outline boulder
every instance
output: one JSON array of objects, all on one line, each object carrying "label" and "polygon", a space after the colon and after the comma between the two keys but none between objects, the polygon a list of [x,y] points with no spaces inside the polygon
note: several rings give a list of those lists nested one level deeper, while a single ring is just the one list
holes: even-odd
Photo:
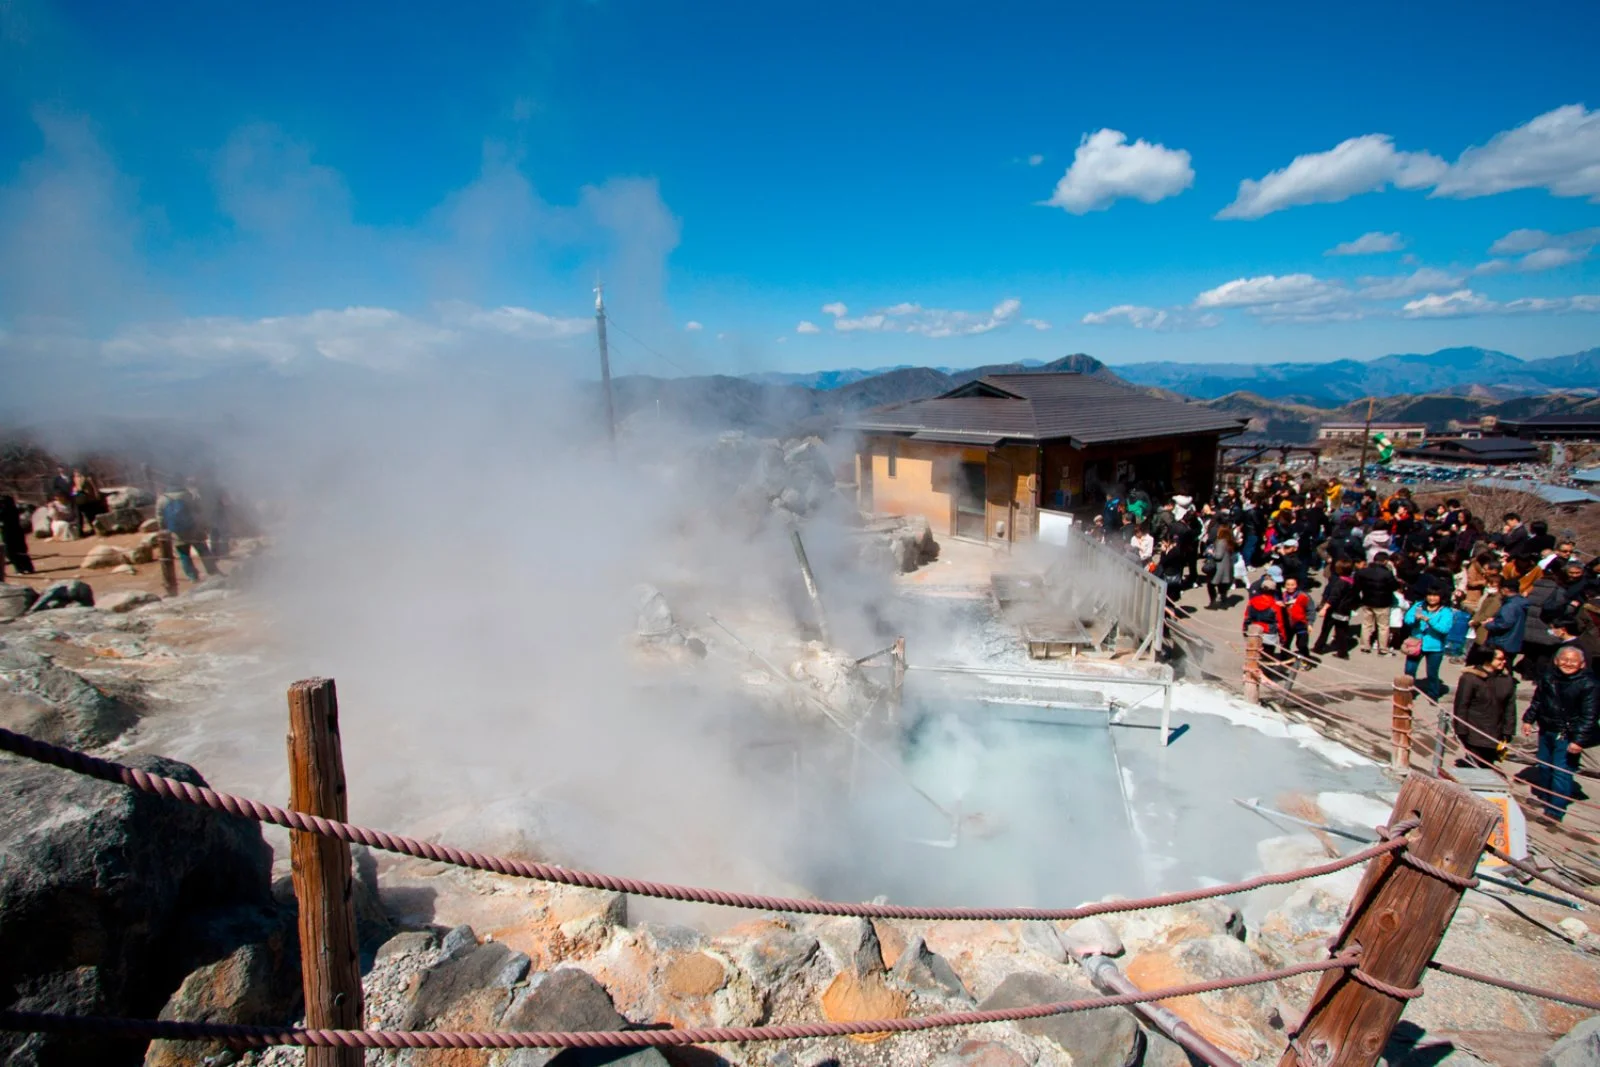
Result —
[{"label": "boulder", "polygon": [[23,616],[37,599],[38,595],[30,586],[0,582],[0,623]]},{"label": "boulder", "polygon": [[138,532],[143,520],[139,511],[125,507],[121,508],[113,507],[113,509],[96,517],[93,522],[93,528],[98,535],[105,536]]},{"label": "boulder", "polygon": [[32,536],[36,539],[49,539],[52,534],[51,518],[49,509],[45,507],[39,507],[33,511],[30,520]]},{"label": "boulder", "polygon": [[1121,940],[1107,921],[1097,915],[1077,921],[1060,933],[1059,938],[1066,952],[1076,958],[1088,955],[1118,956],[1125,950]]},{"label": "boulder", "polygon": [[840,968],[863,974],[885,971],[882,952],[874,925],[870,920],[857,917],[841,917],[818,923],[818,938]]},{"label": "boulder", "polygon": [[676,623],[672,612],[660,590],[651,585],[643,584],[635,587],[635,632],[638,637],[650,639],[662,639],[670,636],[676,631]]},{"label": "boulder", "polygon": [[934,1060],[929,1067],[1028,1067],[1030,1060],[1008,1046],[992,1041],[969,1040]]},{"label": "boulder", "polygon": [[[150,1018],[162,1011],[195,963],[188,950],[196,917],[272,909],[268,885],[272,855],[256,823],[32,763],[0,762],[0,925],[0,995],[13,1009],[71,1014]],[[138,1062],[145,1044],[92,1034],[28,1035],[0,1033],[0,1061],[14,1067],[44,1064]],[[202,776],[180,762],[137,756],[128,762],[150,772],[204,786]],[[259,965],[247,956],[211,972],[221,986],[240,991],[238,978]],[[201,1000],[199,978],[191,991]]]},{"label": "boulder", "polygon": [[145,534],[152,534],[157,533],[161,530],[160,521],[156,518],[150,518],[144,520],[140,523],[138,532]]},{"label": "boulder", "polygon": [[[275,938],[245,943],[217,961],[203,965],[186,976],[176,992],[168,1000],[158,1017],[165,1020],[251,1025],[290,1025],[296,1015],[301,992],[295,931],[287,923]],[[199,1063],[220,1063],[228,1047],[217,1041],[152,1041],[144,1059],[145,1067],[186,1067]]]},{"label": "boulder", "polygon": [[77,580],[51,584],[41,592],[28,612],[32,613],[63,608],[76,604],[91,608],[95,606],[95,599],[91,588],[87,583]]},{"label": "boulder", "polygon": [[972,1002],[972,998],[962,981],[946,960],[929,949],[921,937],[915,937],[900,955],[891,973],[898,980],[916,991],[940,997]]},{"label": "boulder", "polygon": [[[1103,1067],[1131,1067],[1138,1062],[1144,1046],[1143,1033],[1131,1015],[1125,1011],[1102,1011],[1065,1014],[1022,1021],[1015,1025],[1025,1033],[1052,1041],[1070,1056],[1073,1063]],[[1009,975],[978,1007],[983,1011],[1024,1007],[1083,998],[1086,990],[1050,975],[1022,972]]]},{"label": "boulder", "polygon": [[113,740],[138,721],[136,713],[124,703],[104,693],[74,672],[57,666],[49,658],[7,642],[0,642],[0,725],[52,743],[97,747]]},{"label": "boulder", "polygon": [[818,939],[810,934],[775,924],[770,928],[756,936],[742,939],[729,949],[737,965],[748,974],[758,988],[775,988],[791,984],[810,963],[819,949]]},{"label": "boulder", "polygon": [[510,1004],[511,995],[508,985],[498,985],[497,981],[516,955],[504,944],[492,942],[484,944],[475,944],[452,957],[442,958],[420,976],[401,1027],[407,1029],[447,1028],[452,1020],[464,1021],[474,1016],[481,1016],[492,1023]]},{"label": "boulder", "polygon": [[407,931],[396,934],[378,948],[375,954],[375,961],[380,964],[395,958],[420,955],[435,948],[439,942],[437,935],[431,930]]},{"label": "boulder", "polygon": [[121,614],[130,612],[142,606],[160,602],[161,598],[157,594],[135,590],[112,593],[100,599],[98,606],[104,612]]},{"label": "boulder", "polygon": [[1586,1019],[1575,1026],[1549,1049],[1540,1061],[1540,1067],[1600,1067],[1600,1016]]},{"label": "boulder", "polygon": [[148,508],[153,506],[155,502],[154,494],[147,489],[135,486],[119,486],[105,490],[105,500],[108,507],[113,510]]},{"label": "boulder", "polygon": [[155,549],[153,545],[139,544],[126,549],[125,554],[130,564],[136,565],[152,563],[155,558]]},{"label": "boulder", "polygon": [[[609,994],[594,978],[582,970],[564,967],[541,975],[516,997],[503,1022],[503,1029],[529,1031],[612,1031],[624,1029],[629,1023],[617,1012]],[[579,1067],[583,1065],[616,1064],[632,1067],[667,1067],[668,1061],[658,1049],[640,1049],[635,1051],[594,1049],[544,1050],[520,1049],[506,1061],[508,1067]]]},{"label": "boulder", "polygon": [[114,569],[127,563],[128,559],[123,550],[113,545],[97,545],[89,550],[80,562],[80,569],[85,571]]}]

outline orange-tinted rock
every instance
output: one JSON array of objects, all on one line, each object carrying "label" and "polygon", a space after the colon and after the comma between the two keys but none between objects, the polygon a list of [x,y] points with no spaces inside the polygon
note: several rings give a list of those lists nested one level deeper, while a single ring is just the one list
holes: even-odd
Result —
[{"label": "orange-tinted rock", "polygon": [[[862,975],[842,970],[820,996],[823,1017],[829,1021],[844,1022],[903,1018],[907,1015],[908,1001],[906,995],[890,987],[881,973],[874,972]],[[892,1035],[879,1032],[851,1036],[854,1041],[870,1043],[882,1040]]]},{"label": "orange-tinted rock", "polygon": [[879,919],[872,922],[879,942],[884,968],[892,969],[908,943],[905,934],[894,924],[886,920]]},{"label": "orange-tinted rock", "polygon": [[[1258,1060],[1279,1052],[1269,1020],[1271,1010],[1270,995],[1258,986],[1160,1001],[1210,1041],[1240,1060]],[[1259,963],[1243,945],[1226,936],[1213,936],[1174,947],[1141,953],[1128,961],[1124,973],[1141,989],[1150,990],[1224,977],[1241,977],[1259,970]]]},{"label": "orange-tinted rock", "polygon": [[726,969],[721,962],[702,952],[698,952],[678,958],[667,967],[664,977],[667,993],[680,998],[693,998],[709,996],[723,987],[727,980]]}]

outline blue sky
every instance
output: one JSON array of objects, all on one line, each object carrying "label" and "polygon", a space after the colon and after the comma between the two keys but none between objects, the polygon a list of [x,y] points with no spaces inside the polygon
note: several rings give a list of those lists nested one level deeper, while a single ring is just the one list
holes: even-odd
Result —
[{"label": "blue sky", "polygon": [[1477,343],[1531,358],[1600,345],[1600,79],[1592,54],[1600,13],[1594,4],[1346,4],[1337,9],[1097,5],[594,3],[471,4],[49,3],[8,0],[0,19],[0,343],[43,359],[64,338],[116,358],[285,363],[317,357],[388,366],[490,350],[554,367],[584,368],[593,278],[607,279],[621,370],[660,373],[984,362],[1086,351],[1111,362],[1359,357]]}]

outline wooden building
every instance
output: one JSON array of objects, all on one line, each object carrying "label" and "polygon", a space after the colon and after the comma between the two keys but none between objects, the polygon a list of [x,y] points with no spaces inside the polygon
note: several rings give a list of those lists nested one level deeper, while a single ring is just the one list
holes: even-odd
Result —
[{"label": "wooden building", "polygon": [[1156,499],[1181,490],[1201,499],[1213,492],[1218,439],[1242,433],[1246,422],[1187,402],[1164,399],[1099,376],[1062,373],[989,375],[932,398],[891,405],[867,412],[844,424],[860,435],[855,462],[861,509],[880,513],[926,517],[936,534],[987,540],[1029,539],[1037,533],[1039,509],[1072,512],[1096,508],[1117,485],[1141,485]]}]

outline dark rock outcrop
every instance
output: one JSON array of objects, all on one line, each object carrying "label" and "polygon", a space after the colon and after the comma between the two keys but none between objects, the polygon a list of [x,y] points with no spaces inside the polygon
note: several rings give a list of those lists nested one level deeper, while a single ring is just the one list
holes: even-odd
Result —
[{"label": "dark rock outcrop", "polygon": [[[271,960],[270,936],[277,922],[268,889],[271,854],[256,824],[40,765],[7,759],[0,762],[0,1002],[21,1010],[150,1018],[160,1012],[195,967],[221,962],[209,983],[196,978],[194,1003],[202,1002],[201,986],[244,988],[225,973],[252,975]],[[0,1058],[11,1067],[62,1064],[137,1064],[143,1059],[144,1044],[94,1036],[0,1034]],[[129,760],[147,771],[203,785],[200,775],[184,763],[148,757]],[[262,944],[267,958],[252,952],[228,962],[242,944]],[[256,990],[237,999],[255,1002]]]},{"label": "dark rock outcrop", "polygon": [[137,715],[127,704],[103,692],[74,672],[58,666],[47,657],[0,640],[0,726],[54,743],[96,747],[114,740],[137,721]]}]

